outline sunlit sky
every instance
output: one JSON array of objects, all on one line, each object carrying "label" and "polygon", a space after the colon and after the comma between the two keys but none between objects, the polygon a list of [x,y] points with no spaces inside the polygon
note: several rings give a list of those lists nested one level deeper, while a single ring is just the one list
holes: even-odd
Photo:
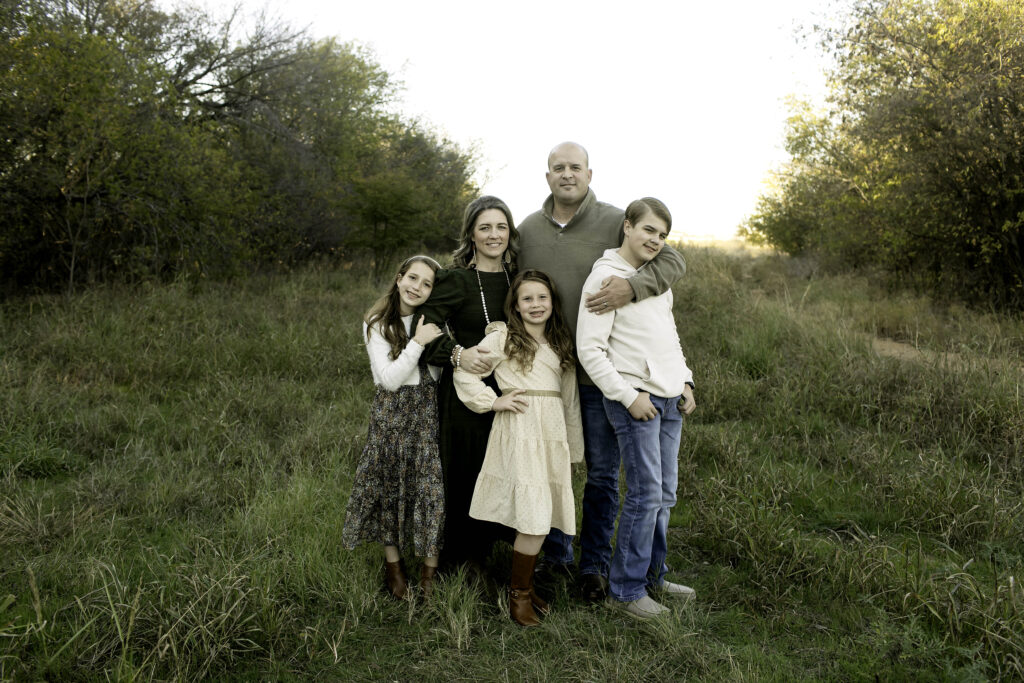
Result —
[{"label": "sunlit sky", "polygon": [[[479,151],[478,182],[483,192],[504,198],[517,221],[538,208],[549,192],[544,177],[548,150],[563,140],[574,140],[588,148],[597,198],[621,206],[642,195],[661,198],[673,212],[673,237],[728,239],[755,205],[769,171],[786,158],[782,146],[788,94],[819,100],[823,89],[822,58],[812,42],[798,39],[798,28],[820,21],[821,0],[735,1],[707,2],[634,0],[559,3],[530,0],[501,4],[478,0],[370,0],[323,2],[316,0],[242,0],[243,13],[262,10],[314,35],[358,42],[371,49],[382,66],[405,86],[398,110],[461,145]],[[232,0],[207,0],[215,13]]]}]

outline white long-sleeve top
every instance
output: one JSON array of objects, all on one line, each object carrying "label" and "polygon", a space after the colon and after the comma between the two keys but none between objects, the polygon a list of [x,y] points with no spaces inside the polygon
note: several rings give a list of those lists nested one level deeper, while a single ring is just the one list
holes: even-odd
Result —
[{"label": "white long-sleeve top", "polygon": [[588,312],[585,305],[586,296],[599,290],[604,279],[613,275],[627,279],[637,271],[612,248],[596,261],[584,285],[577,326],[577,352],[581,365],[606,398],[619,402],[628,408],[642,391],[664,398],[680,395],[686,382],[692,382],[692,373],[687,366],[681,347],[672,311],[673,300],[671,288],[662,294],[630,303],[612,312],[599,315]]},{"label": "white long-sleeve top", "polygon": [[[391,346],[380,331],[379,322],[374,323],[367,336],[367,326],[364,321],[362,328],[371,367],[374,383],[390,391],[396,391],[403,385],[419,385],[418,363],[425,347],[411,339],[397,358],[390,359]],[[407,333],[410,333],[413,318],[412,314],[401,318]],[[439,369],[433,366],[427,366],[435,381],[439,375]]]}]

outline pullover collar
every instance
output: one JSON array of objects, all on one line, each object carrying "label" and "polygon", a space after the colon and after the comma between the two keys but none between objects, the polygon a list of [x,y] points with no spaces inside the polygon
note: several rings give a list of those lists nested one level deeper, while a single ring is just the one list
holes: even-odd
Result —
[{"label": "pullover collar", "polygon": [[[564,229],[568,229],[579,221],[584,214],[597,202],[595,192],[590,188],[588,188],[587,194],[570,220],[565,224]],[[556,226],[561,227],[561,224],[553,218],[554,201],[553,194],[549,194],[548,198],[544,202],[542,208],[542,213],[550,222]]]}]

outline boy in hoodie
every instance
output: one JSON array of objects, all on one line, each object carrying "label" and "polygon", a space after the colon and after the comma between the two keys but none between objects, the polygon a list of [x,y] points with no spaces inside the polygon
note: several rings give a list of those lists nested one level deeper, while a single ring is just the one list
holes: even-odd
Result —
[{"label": "boy in hoodie", "polygon": [[[672,312],[672,289],[599,316],[580,305],[577,330],[577,351],[581,365],[602,393],[605,411],[614,429],[628,487],[622,509],[610,571],[608,603],[638,618],[652,618],[669,610],[652,598],[649,593],[689,600],[696,596],[692,589],[666,580],[667,530],[670,512],[676,501],[678,453],[683,415],[695,410],[692,375],[684,360]],[[663,248],[671,226],[671,215],[663,203],[651,197],[633,201],[626,209],[622,246],[607,250],[595,264],[583,288],[584,297],[600,289],[602,281],[612,275],[626,279],[648,265]]]}]

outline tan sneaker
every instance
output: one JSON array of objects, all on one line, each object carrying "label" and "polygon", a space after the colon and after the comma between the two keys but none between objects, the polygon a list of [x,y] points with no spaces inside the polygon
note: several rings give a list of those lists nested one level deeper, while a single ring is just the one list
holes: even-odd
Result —
[{"label": "tan sneaker", "polygon": [[605,603],[609,606],[622,611],[631,616],[638,619],[649,619],[656,618],[670,611],[668,608],[654,600],[646,595],[636,600],[625,602],[617,600],[609,595]]},{"label": "tan sneaker", "polygon": [[687,586],[664,580],[661,585],[655,589],[662,596],[666,596],[686,602],[694,601],[696,597],[695,590]]}]

